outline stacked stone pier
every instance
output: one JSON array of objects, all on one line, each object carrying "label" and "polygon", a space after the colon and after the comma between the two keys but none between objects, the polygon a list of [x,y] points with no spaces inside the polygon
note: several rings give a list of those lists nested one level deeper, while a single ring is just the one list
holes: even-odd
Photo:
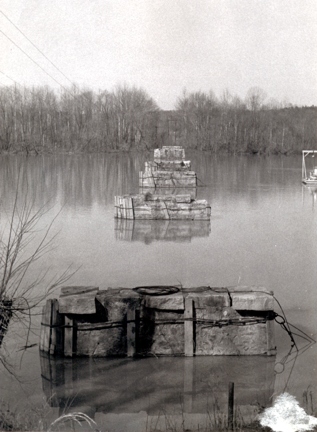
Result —
[{"label": "stacked stone pier", "polygon": [[[115,196],[115,218],[122,219],[149,219],[172,220],[210,220],[210,206],[206,200],[202,199],[198,200],[194,198],[196,194],[189,191],[195,191],[197,186],[197,176],[195,172],[191,170],[191,162],[185,160],[185,153],[183,148],[179,146],[167,146],[154,150],[154,161],[145,162],[145,170],[139,173],[139,181],[140,193],[136,195]],[[166,194],[165,190],[171,192]],[[185,190],[188,193],[181,193]]]},{"label": "stacked stone pier", "polygon": [[229,355],[274,355],[276,351],[274,337],[274,294],[261,287],[212,287],[208,286],[187,288],[172,286],[125,288],[109,288],[101,291],[98,287],[75,287],[62,287],[60,298],[47,300],[43,310],[40,343],[40,349],[50,354],[57,354],[68,357],[77,356],[103,357],[124,356],[128,357],[141,356],[182,356]]},{"label": "stacked stone pier", "polygon": [[176,187],[189,188],[197,186],[197,176],[195,172],[191,170],[191,162],[185,160],[185,150],[180,146],[166,146],[154,150],[154,161],[145,162],[145,168],[144,172],[139,172],[139,184],[140,188],[146,188],[148,187],[153,188],[162,187],[172,188]]}]

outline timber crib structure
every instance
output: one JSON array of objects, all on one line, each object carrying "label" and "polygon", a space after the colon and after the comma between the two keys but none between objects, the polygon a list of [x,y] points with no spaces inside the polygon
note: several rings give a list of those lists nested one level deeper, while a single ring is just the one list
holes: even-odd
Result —
[{"label": "timber crib structure", "polygon": [[[139,185],[141,193],[134,195],[115,196],[115,217],[119,219],[149,219],[172,220],[178,219],[197,220],[210,220],[210,207],[206,200],[197,200],[194,198],[197,185],[197,176],[195,172],[191,170],[191,162],[185,160],[185,153],[183,148],[179,146],[166,146],[154,150],[154,161],[145,162],[145,168],[144,172],[139,172]],[[184,189],[186,193],[182,193]]]},{"label": "timber crib structure", "polygon": [[72,286],[62,288],[59,299],[49,299],[43,308],[40,341],[40,350],[53,355],[102,357],[166,356],[242,355],[272,355],[276,354],[274,332],[274,297],[272,292],[260,287],[200,287],[188,288],[172,286],[125,288],[110,288],[101,290],[97,287]]}]

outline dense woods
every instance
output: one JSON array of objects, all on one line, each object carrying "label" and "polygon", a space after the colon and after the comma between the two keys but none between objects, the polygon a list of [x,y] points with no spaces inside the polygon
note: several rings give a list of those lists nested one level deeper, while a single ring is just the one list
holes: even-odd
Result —
[{"label": "dense woods", "polygon": [[45,87],[36,88],[0,87],[0,152],[19,152],[32,153],[55,152],[94,152],[142,150],[170,144],[182,145],[187,148],[217,152],[278,153],[286,154],[308,149],[317,149],[317,107],[299,107],[266,98],[265,92],[259,88],[251,88],[244,99],[232,95],[226,90],[219,99],[211,91],[207,93],[200,92],[188,93],[185,89],[178,99],[174,111],[161,111],[155,102],[143,89],[119,85],[113,92],[103,91],[96,92],[86,89],[79,89],[75,86],[58,91]]}]

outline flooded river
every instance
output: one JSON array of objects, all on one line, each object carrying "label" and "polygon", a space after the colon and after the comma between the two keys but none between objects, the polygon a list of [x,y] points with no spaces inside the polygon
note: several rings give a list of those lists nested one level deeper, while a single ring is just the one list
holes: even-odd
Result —
[{"label": "flooded river", "polygon": [[[317,334],[316,293],[317,275],[317,191],[301,185],[301,156],[275,157],[210,155],[206,153],[186,153],[199,177],[197,197],[207,199],[211,206],[211,222],[159,221],[115,221],[114,216],[114,195],[138,192],[138,172],[143,170],[145,160],[152,160],[152,154],[136,155],[74,155],[29,157],[5,156],[0,157],[0,181],[1,223],[11,212],[19,176],[21,192],[32,197],[36,209],[49,203],[50,208],[40,221],[42,231],[60,210],[52,229],[52,235],[57,234],[56,247],[33,267],[32,273],[48,269],[47,278],[64,271],[69,265],[79,269],[68,284],[75,285],[94,285],[102,289],[108,287],[131,287],[149,285],[181,284],[185,287],[202,286],[260,285],[274,292],[293,327],[297,349],[291,350],[290,336],[276,323],[277,357],[221,357],[125,359],[54,359],[39,355],[38,342],[41,317],[34,315],[28,341],[29,348],[24,351],[26,327],[23,323],[13,321],[1,349],[15,369],[18,380],[1,366],[0,400],[13,411],[23,411],[31,417],[42,410],[46,413],[47,421],[52,421],[64,412],[77,411],[87,412],[106,431],[166,430],[172,426],[207,427],[216,422],[220,425],[227,412],[229,383],[235,383],[235,405],[237,421],[246,422],[264,407],[270,405],[274,396],[286,391],[294,395],[309,413],[317,402],[316,346],[301,337],[300,330],[316,340]],[[280,313],[278,303],[275,310]]]}]

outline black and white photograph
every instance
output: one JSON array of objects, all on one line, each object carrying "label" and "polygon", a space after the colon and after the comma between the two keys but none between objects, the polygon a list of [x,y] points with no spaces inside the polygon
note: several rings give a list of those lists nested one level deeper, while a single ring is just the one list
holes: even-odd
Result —
[{"label": "black and white photograph", "polygon": [[0,0],[0,431],[201,432],[317,432],[317,0]]}]

